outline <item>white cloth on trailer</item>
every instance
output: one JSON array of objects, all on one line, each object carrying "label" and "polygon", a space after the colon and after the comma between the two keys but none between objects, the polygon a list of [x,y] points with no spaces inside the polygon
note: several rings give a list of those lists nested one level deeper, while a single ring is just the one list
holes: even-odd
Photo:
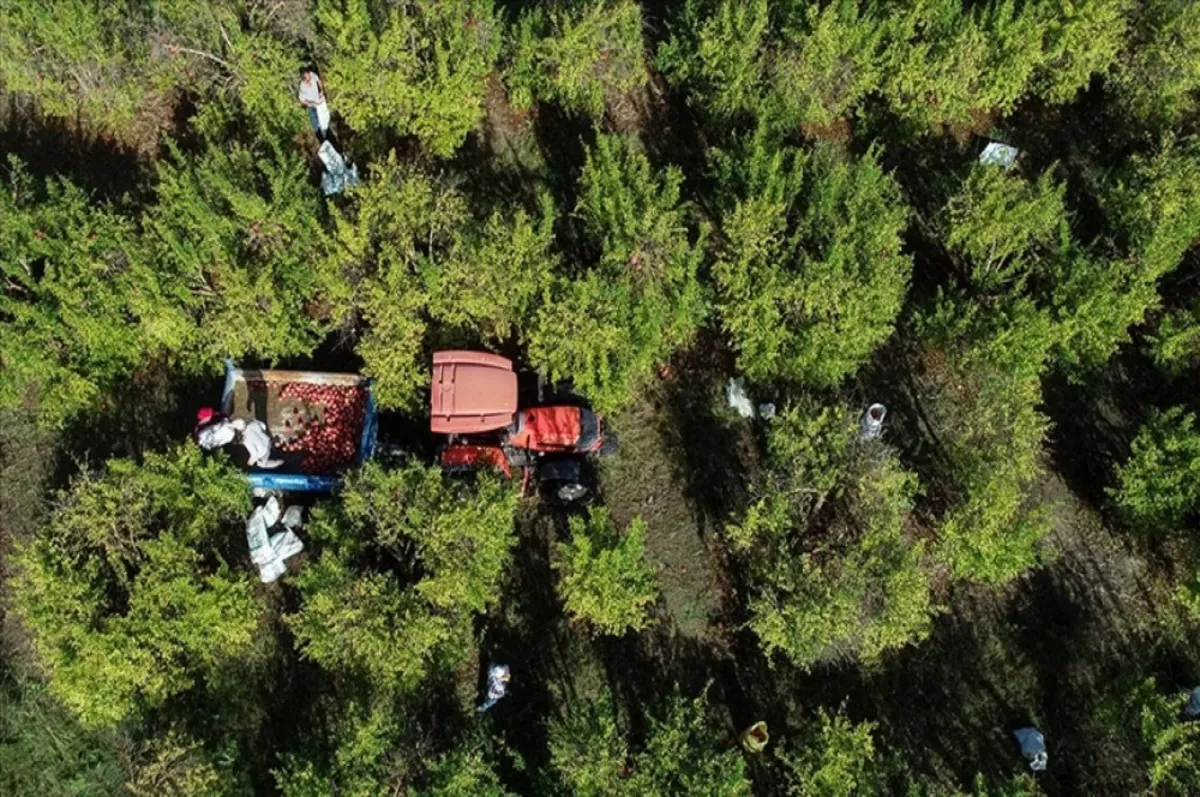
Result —
[{"label": "white cloth on trailer", "polygon": [[220,420],[201,427],[196,434],[196,440],[200,448],[206,451],[213,451],[233,442],[237,437],[239,429],[234,423],[228,420]]},{"label": "white cloth on trailer", "polygon": [[282,460],[270,460],[272,442],[265,423],[257,419],[247,422],[239,420],[234,423],[241,423],[244,427],[241,438],[242,442],[248,453],[248,463],[251,467],[274,468],[282,464]]}]

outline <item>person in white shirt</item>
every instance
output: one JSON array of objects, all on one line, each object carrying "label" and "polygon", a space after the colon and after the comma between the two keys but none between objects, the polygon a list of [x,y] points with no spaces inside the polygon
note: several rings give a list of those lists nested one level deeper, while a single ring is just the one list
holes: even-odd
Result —
[{"label": "person in white shirt", "polygon": [[248,466],[269,469],[276,468],[283,464],[282,460],[270,459],[272,442],[265,423],[259,420],[228,419],[216,413],[211,408],[203,408],[198,413],[198,424],[195,434],[197,444],[206,451],[211,451],[237,441],[246,448],[248,456]]},{"label": "person in white shirt", "polygon": [[303,70],[298,93],[299,101],[307,110],[313,130],[320,139],[324,140],[329,126],[330,116],[322,82],[316,72],[309,70]]}]

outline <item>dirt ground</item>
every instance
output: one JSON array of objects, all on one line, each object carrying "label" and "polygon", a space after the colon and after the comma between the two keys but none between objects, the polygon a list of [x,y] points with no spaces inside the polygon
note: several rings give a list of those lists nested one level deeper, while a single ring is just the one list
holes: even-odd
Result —
[{"label": "dirt ground", "polygon": [[648,556],[658,569],[662,591],[662,621],[669,623],[674,631],[691,638],[711,638],[714,617],[720,606],[721,590],[715,561],[706,544],[703,510],[686,495],[687,486],[677,474],[676,461],[667,449],[672,437],[662,429],[664,396],[661,388],[613,420],[622,445],[619,455],[604,467],[602,475],[603,497],[621,528],[640,515],[646,523]]}]

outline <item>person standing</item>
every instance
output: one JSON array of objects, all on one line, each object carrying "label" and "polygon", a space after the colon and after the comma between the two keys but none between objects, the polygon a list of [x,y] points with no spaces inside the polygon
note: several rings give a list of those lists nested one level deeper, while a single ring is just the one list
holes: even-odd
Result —
[{"label": "person standing", "polygon": [[319,139],[324,140],[329,126],[330,116],[323,85],[316,71],[306,69],[302,72],[298,95],[299,101],[307,110],[312,128]]}]

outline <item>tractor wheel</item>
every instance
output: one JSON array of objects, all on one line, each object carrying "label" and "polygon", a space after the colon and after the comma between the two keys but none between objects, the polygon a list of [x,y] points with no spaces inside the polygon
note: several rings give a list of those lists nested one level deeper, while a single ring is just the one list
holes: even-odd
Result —
[{"label": "tractor wheel", "polygon": [[596,451],[597,456],[609,456],[614,455],[619,452],[620,447],[618,438],[616,434],[612,429],[605,427],[603,431],[603,438],[601,444]]}]

